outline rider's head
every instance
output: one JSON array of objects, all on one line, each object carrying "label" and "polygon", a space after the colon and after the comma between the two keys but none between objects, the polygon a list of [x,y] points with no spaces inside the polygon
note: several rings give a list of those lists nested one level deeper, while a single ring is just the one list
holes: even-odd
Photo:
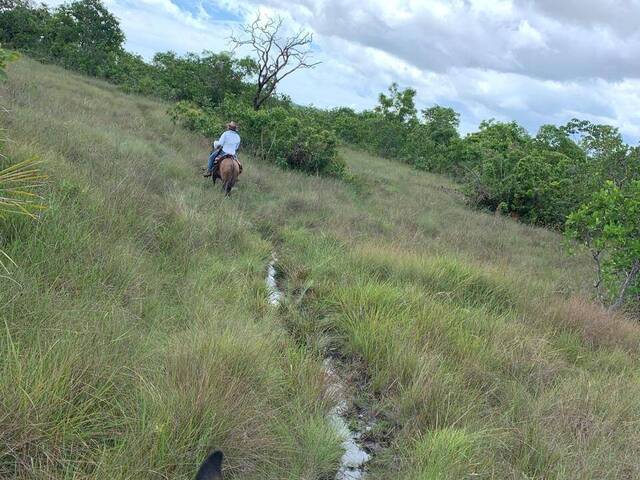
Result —
[{"label": "rider's head", "polygon": [[237,124],[233,121],[232,121],[227,124],[227,128],[234,131],[237,131]]}]

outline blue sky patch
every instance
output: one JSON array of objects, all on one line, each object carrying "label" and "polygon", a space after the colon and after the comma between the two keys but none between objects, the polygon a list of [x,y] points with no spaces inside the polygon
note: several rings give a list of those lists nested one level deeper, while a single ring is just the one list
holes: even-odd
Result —
[{"label": "blue sky patch", "polygon": [[230,11],[212,1],[206,2],[187,0],[174,0],[175,4],[182,9],[191,13],[195,16],[198,16],[204,10],[211,18],[214,22],[242,22],[243,18],[236,13]]}]

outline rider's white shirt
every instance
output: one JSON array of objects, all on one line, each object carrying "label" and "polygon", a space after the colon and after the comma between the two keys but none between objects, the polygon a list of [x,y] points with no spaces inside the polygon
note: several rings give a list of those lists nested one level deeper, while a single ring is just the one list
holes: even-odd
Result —
[{"label": "rider's white shirt", "polygon": [[237,132],[231,130],[227,130],[220,136],[219,142],[222,147],[222,151],[226,153],[226,154],[235,155],[240,145],[241,139]]}]

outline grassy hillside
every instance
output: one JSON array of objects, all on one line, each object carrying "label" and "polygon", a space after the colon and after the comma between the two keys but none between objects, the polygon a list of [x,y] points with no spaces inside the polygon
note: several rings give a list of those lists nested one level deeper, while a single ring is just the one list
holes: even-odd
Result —
[{"label": "grassy hillside", "polygon": [[[239,187],[228,200],[197,174],[206,157],[207,141],[170,124],[165,104],[120,93],[114,87],[24,59],[10,68],[10,83],[3,88],[13,160],[42,156],[50,178],[49,209],[39,223],[16,222],[0,227],[5,249],[21,266],[0,282],[0,478],[191,478],[208,448],[222,448],[228,457],[229,479],[331,479],[341,456],[340,442],[325,420],[332,403],[325,391],[321,358],[330,350],[339,354],[358,385],[357,405],[374,411],[381,419],[373,433],[389,447],[374,458],[370,478],[432,479],[449,478],[635,478],[640,476],[639,328],[621,318],[610,318],[582,298],[590,273],[587,258],[567,257],[556,234],[469,210],[448,180],[348,150],[342,151],[356,179],[351,183],[288,172],[247,158]],[[279,308],[269,307],[263,276],[274,251],[287,301]]]}]

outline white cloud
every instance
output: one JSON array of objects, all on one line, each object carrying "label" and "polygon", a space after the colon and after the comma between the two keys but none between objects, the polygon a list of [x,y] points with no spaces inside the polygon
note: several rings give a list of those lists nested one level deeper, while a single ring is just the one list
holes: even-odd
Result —
[{"label": "white cloud", "polygon": [[107,5],[121,20],[129,48],[149,58],[154,52],[171,49],[178,52],[228,49],[226,39],[235,21],[227,16],[210,12],[226,12],[246,21],[259,11],[266,15],[284,15],[290,28],[307,28],[314,33],[316,57],[324,63],[314,70],[301,71],[284,82],[281,89],[299,103],[328,107],[344,105],[369,109],[392,81],[417,88],[420,108],[435,103],[452,106],[461,113],[464,130],[474,129],[483,118],[515,119],[534,132],[542,123],[564,123],[574,116],[610,123],[619,127],[629,142],[636,143],[640,137],[640,31],[640,0],[263,0],[106,0]]},{"label": "white cloud", "polygon": [[536,30],[527,20],[522,20],[519,25],[513,38],[513,43],[516,48],[547,48],[547,46],[543,36],[540,31]]}]

